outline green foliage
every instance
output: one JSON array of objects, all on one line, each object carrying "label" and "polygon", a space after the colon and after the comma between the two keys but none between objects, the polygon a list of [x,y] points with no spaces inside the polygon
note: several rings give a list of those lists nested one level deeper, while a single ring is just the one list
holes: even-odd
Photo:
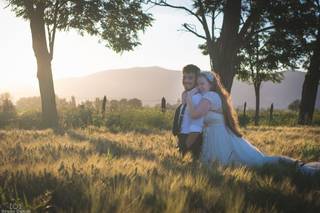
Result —
[{"label": "green foliage", "polygon": [[288,105],[288,109],[292,110],[293,111],[298,111],[300,106],[300,99],[299,101],[298,99],[294,101]]},{"label": "green foliage", "polygon": [[[273,114],[273,118],[270,122],[270,111],[265,109],[264,109],[260,111],[260,118],[259,122],[261,125],[280,126],[293,126],[297,125],[297,116],[298,116],[297,112],[288,111],[284,110],[274,110]],[[239,113],[239,121],[241,126],[253,125],[254,123],[255,110],[247,110],[247,115],[243,117],[243,114]]]},{"label": "green foliage", "polygon": [[79,107],[67,110],[62,114],[61,118],[64,127],[70,128],[85,127],[91,124],[92,124],[92,118],[93,110],[84,106],[85,105],[80,105]]},{"label": "green foliage", "polygon": [[142,8],[140,0],[118,0],[114,1],[98,0],[91,1],[81,0],[77,1],[69,0],[48,0],[44,1],[34,0],[27,1],[19,0],[6,0],[14,11],[17,17],[23,17],[24,19],[31,20],[35,11],[44,11],[43,19],[48,31],[48,35],[50,43],[54,44],[55,31],[67,31],[71,29],[76,29],[82,36],[85,32],[90,35],[95,35],[105,42],[107,46],[118,52],[130,50],[140,44],[138,40],[138,34],[140,30],[144,31],[150,25],[153,20],[151,14],[145,13]]},{"label": "green foliage", "polygon": [[[149,133],[162,131],[163,130],[171,130],[173,119],[174,109],[169,108],[165,113],[161,112],[160,106],[156,107],[147,107],[137,108],[122,106],[120,104],[119,108],[113,109],[108,108],[104,116],[88,102],[73,108],[65,108],[59,111],[60,125],[66,129],[73,128],[84,128],[89,126],[104,127],[114,132],[127,132],[132,131]],[[3,124],[2,128],[40,129],[42,129],[41,111],[31,110],[20,112],[13,117],[12,118],[10,123],[4,121],[0,116],[0,120]],[[264,125],[279,126],[293,126],[297,125],[297,117],[298,115],[296,111],[274,110],[272,122],[269,118],[269,110],[262,110],[260,114],[260,124]],[[247,115],[243,116],[242,112],[238,111],[238,116],[240,124],[243,127],[254,124],[254,110],[247,110]],[[320,125],[320,112],[315,110],[313,125]]]},{"label": "green foliage", "polygon": [[[290,58],[283,55],[282,51],[276,49],[278,48],[272,44],[270,37],[271,37],[270,32],[263,32],[255,34],[251,40],[241,50],[238,56],[240,65],[237,74],[238,79],[252,83],[257,87],[260,87],[261,83],[265,81],[271,81],[274,83],[280,83],[283,78],[283,73],[279,71],[289,66],[293,67],[295,65],[290,63]],[[255,30],[258,31],[265,27],[266,23],[261,23],[256,26]]]},{"label": "green foliage", "polygon": [[42,113],[39,111],[25,111],[21,113],[20,113],[16,120],[16,127],[22,129],[41,129],[43,128],[42,119]]},{"label": "green foliage", "polygon": [[121,131],[131,131],[146,132],[150,132],[162,130],[170,130],[172,126],[173,111],[168,111],[167,113],[163,113],[158,109],[148,108],[143,109],[136,109],[124,111],[118,111],[107,114],[106,119],[106,127],[112,131],[118,132]]},{"label": "green foliage", "polygon": [[110,47],[117,52],[121,52],[124,50],[133,50],[134,47],[141,44],[138,40],[138,31],[141,30],[145,31],[146,27],[150,26],[152,21],[151,14],[146,14],[143,10],[141,6],[141,0],[118,0],[114,1],[103,1],[103,10],[104,12],[101,20],[100,27],[104,30],[100,34],[102,39],[108,41],[107,46]]},{"label": "green foliage", "polygon": [[[36,111],[41,111],[41,98],[38,96],[34,96],[36,97],[24,97],[19,99],[16,103],[16,108],[19,113],[29,112]],[[75,107],[75,101],[74,97],[71,97],[71,101],[70,102],[68,101],[64,98],[60,98],[56,96],[56,102],[58,111],[64,111],[69,110]]]},{"label": "green foliage", "polygon": [[282,55],[292,59],[292,62],[297,64],[307,69],[310,63],[311,52],[314,48],[316,44],[316,37],[319,32],[320,22],[320,6],[318,0],[302,1],[284,1],[278,0],[276,1],[270,1],[270,6],[268,9],[268,17],[273,23],[276,31],[272,36],[272,43],[281,51]]},{"label": "green foliage", "polygon": [[29,111],[33,110],[40,111],[41,109],[41,98],[39,97],[21,97],[16,103],[16,107],[18,111]]},{"label": "green foliage", "polygon": [[6,126],[10,126],[13,122],[16,117],[16,110],[14,105],[11,100],[10,95],[11,94],[5,93],[4,94],[0,94],[0,128]]},{"label": "green foliage", "polygon": [[[171,130],[173,121],[173,117],[176,106],[167,104],[167,111],[163,113],[159,104],[154,107],[143,107],[140,99],[126,99],[106,101],[106,109],[105,113],[101,113],[101,106],[104,101],[97,98],[93,101],[86,101],[75,107],[75,97],[68,101],[66,99],[56,98],[59,112],[60,126],[66,129],[79,128],[83,128],[91,126],[106,128],[114,132],[128,132],[132,131],[148,133],[157,132],[165,130]],[[0,128],[40,129],[44,128],[41,117],[42,117],[39,107],[40,103],[40,97],[32,97],[30,98],[23,98],[18,101],[16,106],[12,105],[8,108],[14,110],[4,113],[0,111]],[[275,110],[271,122],[269,116],[269,110],[261,110],[260,122],[262,125],[283,126],[293,126],[297,125],[297,111]],[[238,109],[238,115],[241,127],[253,125],[254,121],[254,111],[247,109],[247,115],[243,117],[242,110]],[[320,125],[320,112],[316,110],[314,116],[313,125]],[[17,107],[17,113],[14,112]]]}]

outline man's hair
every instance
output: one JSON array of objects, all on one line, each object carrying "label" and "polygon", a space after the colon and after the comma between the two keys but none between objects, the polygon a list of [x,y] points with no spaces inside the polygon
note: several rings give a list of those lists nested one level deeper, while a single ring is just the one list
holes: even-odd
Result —
[{"label": "man's hair", "polygon": [[196,75],[197,77],[200,73],[200,68],[193,64],[189,64],[185,66],[184,66],[182,71],[184,72],[182,73],[192,73]]}]

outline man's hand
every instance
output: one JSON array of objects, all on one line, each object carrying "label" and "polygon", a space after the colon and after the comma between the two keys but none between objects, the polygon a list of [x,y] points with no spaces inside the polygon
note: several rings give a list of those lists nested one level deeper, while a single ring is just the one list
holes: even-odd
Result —
[{"label": "man's hand", "polygon": [[194,142],[195,141],[189,140],[187,140],[186,143],[186,148],[189,149],[190,149]]},{"label": "man's hand", "polygon": [[200,133],[189,133],[188,137],[187,135],[186,144],[186,148],[188,149],[192,148],[191,147],[196,141],[199,136]]}]

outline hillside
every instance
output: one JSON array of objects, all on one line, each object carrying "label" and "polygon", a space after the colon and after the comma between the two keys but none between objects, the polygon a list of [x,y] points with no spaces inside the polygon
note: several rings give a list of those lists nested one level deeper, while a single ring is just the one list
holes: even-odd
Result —
[{"label": "hillside", "polygon": [[[133,68],[102,71],[90,75],[79,77],[68,78],[55,80],[55,89],[57,96],[69,99],[71,96],[75,96],[78,102],[88,99],[92,100],[97,97],[102,97],[105,95],[110,99],[133,98],[138,98],[142,100],[145,105],[154,105],[160,103],[160,99],[164,96],[170,104],[176,104],[183,89],[182,84],[182,71],[169,70],[159,67],[137,67]],[[304,79],[305,73],[297,71],[296,72],[286,71],[284,80],[279,84],[274,84],[270,82],[266,82],[262,84],[261,95],[261,108],[268,108],[272,102],[277,109],[286,109],[288,105],[296,99],[300,99],[302,86]],[[253,86],[235,79],[232,89],[232,96],[235,106],[242,106],[245,101],[248,103],[248,107],[253,108],[255,104],[255,99]],[[39,90],[24,86],[23,88],[13,88],[10,92],[13,96],[16,101],[21,97],[32,96],[39,96]],[[316,106],[319,110],[320,106],[320,91],[318,91]],[[33,86],[38,89],[38,84]]]},{"label": "hillside", "polygon": [[[95,97],[101,97],[105,95],[111,99],[130,98],[135,97],[140,99],[147,105],[151,105],[158,104],[163,96],[171,103],[176,103],[180,96],[180,94],[183,89],[181,81],[181,71],[169,70],[158,67],[146,67],[142,68],[134,68],[115,70],[102,71],[91,75],[76,78],[72,78],[57,80],[55,85],[57,95],[61,97],[69,97],[73,95],[81,100],[86,99],[91,99]],[[268,82],[262,84],[261,95],[261,108],[269,107],[272,102],[276,108],[286,108],[293,101],[300,98],[303,81],[305,73],[301,72],[286,71],[284,80],[279,84],[275,84]],[[242,105],[246,100],[250,108],[254,107],[255,101],[253,86],[235,79],[232,90],[233,101],[236,106]],[[316,106],[320,109],[320,91],[318,95]]]}]

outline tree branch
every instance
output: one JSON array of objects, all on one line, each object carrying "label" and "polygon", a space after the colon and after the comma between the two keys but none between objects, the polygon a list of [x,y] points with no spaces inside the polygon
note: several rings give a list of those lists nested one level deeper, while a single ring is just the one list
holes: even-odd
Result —
[{"label": "tree branch", "polygon": [[248,18],[247,18],[239,32],[238,37],[240,39],[240,43],[244,41],[245,37],[247,38],[249,37],[246,37],[247,33],[252,32],[252,26],[256,24],[258,21],[260,17],[260,15],[264,7],[267,5],[268,1],[266,0],[261,1],[257,0],[255,2],[255,4],[257,4],[255,9],[252,9],[252,11]]},{"label": "tree branch", "polygon": [[271,29],[275,29],[275,26],[271,26],[267,27],[260,29],[256,31],[254,31],[250,33],[244,38],[243,38],[242,42],[242,46],[244,46],[249,42],[251,37],[260,33],[260,32],[264,32],[269,30]]},{"label": "tree branch", "polygon": [[215,41],[215,31],[214,33],[215,27],[215,18],[216,18],[215,14],[215,10],[213,10],[212,13],[212,27],[211,25],[212,29],[212,40]]},{"label": "tree branch", "polygon": [[183,26],[187,31],[192,33],[198,37],[201,38],[205,40],[207,39],[205,36],[201,35],[195,31],[197,30],[195,29],[191,29],[191,25],[186,23],[184,24],[183,25]]},{"label": "tree branch", "polygon": [[241,22],[240,25],[245,23],[245,22],[242,15],[240,17]]},{"label": "tree branch", "polygon": [[172,8],[176,9],[180,9],[184,10],[190,14],[194,16],[198,19],[198,21],[202,23],[202,21],[198,15],[194,12],[188,8],[183,6],[174,5],[170,4],[163,0],[157,1],[148,0],[148,2],[152,3],[158,6],[163,6]]},{"label": "tree branch", "polygon": [[201,0],[198,0],[199,7],[199,11],[202,19],[202,25],[204,30],[208,45],[210,45],[212,43],[212,39],[210,33],[207,21],[205,16],[205,12],[203,11],[205,11]]},{"label": "tree branch", "polygon": [[[51,32],[49,24],[45,24],[47,32],[48,37],[48,41],[49,47],[50,49],[51,38],[52,40],[51,36]],[[50,52],[49,53],[50,55]]]},{"label": "tree branch", "polygon": [[49,51],[51,59],[52,61],[54,49],[55,36],[58,22],[58,17],[59,7],[60,7],[59,5],[60,1],[58,0],[56,0],[54,12],[53,23],[52,33],[50,37],[51,37],[51,40],[49,40]]},{"label": "tree branch", "polygon": [[268,26],[270,27],[266,27],[258,30],[251,33],[250,34],[251,36],[257,34],[261,32],[263,32],[267,31],[271,29],[275,29],[275,26]]}]

